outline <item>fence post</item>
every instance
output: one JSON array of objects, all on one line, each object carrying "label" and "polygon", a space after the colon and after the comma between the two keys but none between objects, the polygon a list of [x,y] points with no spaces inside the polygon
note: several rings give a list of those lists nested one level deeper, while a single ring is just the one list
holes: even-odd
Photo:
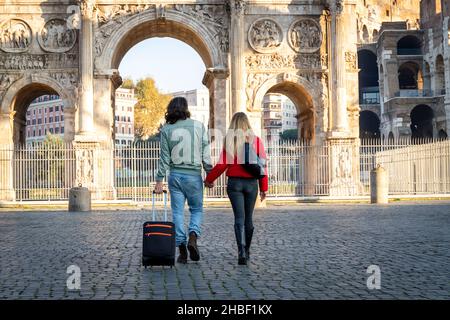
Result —
[{"label": "fence post", "polygon": [[378,163],[377,167],[372,170],[370,174],[370,185],[371,199],[371,203],[384,204],[388,203],[388,179],[386,170]]}]

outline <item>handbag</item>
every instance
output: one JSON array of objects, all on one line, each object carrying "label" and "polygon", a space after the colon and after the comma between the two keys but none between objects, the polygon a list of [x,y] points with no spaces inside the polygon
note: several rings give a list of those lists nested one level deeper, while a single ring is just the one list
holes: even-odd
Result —
[{"label": "handbag", "polygon": [[252,144],[245,142],[244,147],[244,162],[242,165],[245,170],[255,178],[260,179],[266,176],[266,170],[265,172],[266,163],[266,159],[259,157],[256,152]]}]

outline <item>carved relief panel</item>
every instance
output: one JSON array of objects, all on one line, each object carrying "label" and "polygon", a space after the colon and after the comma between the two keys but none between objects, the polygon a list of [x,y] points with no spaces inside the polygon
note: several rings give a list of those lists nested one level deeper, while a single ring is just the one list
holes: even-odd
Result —
[{"label": "carved relief panel", "polygon": [[14,53],[18,53],[27,51],[32,41],[32,32],[30,28],[26,22],[22,20],[18,19],[10,19],[0,25],[0,49],[6,52]]},{"label": "carved relief panel", "polygon": [[278,23],[271,19],[264,18],[255,21],[249,29],[248,36],[248,40],[250,45],[256,52],[263,53],[273,52],[278,49],[281,45],[283,40],[283,33],[282,29]]},{"label": "carved relief panel", "polygon": [[65,52],[71,49],[74,45],[76,41],[76,33],[73,29],[69,29],[68,25],[66,21],[62,19],[54,19],[47,21],[38,36],[38,41],[41,47],[44,51],[57,53],[61,52]]},{"label": "carved relief panel", "polygon": [[310,18],[301,18],[293,23],[289,29],[288,34],[288,41],[290,45],[295,51],[303,53],[310,53],[315,52],[320,49],[322,42],[322,34],[321,29],[319,23],[314,20]]}]

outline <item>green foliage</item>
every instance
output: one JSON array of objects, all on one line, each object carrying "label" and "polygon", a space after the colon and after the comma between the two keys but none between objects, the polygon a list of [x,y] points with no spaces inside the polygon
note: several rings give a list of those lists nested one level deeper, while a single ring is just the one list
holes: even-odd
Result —
[{"label": "green foliage", "polygon": [[138,101],[135,107],[135,132],[138,137],[144,140],[157,133],[163,120],[167,106],[172,97],[169,95],[161,94],[157,88],[153,79],[148,77],[138,81],[135,88],[135,91]]},{"label": "green foliage", "polygon": [[134,89],[135,87],[134,81],[133,80],[129,78],[125,78],[122,83],[121,87],[127,89]]},{"label": "green foliage", "polygon": [[54,135],[48,134],[42,144],[36,146],[34,158],[39,160],[40,167],[39,170],[33,171],[33,177],[34,181],[38,181],[40,187],[44,188],[57,185],[62,187],[64,185],[65,173],[65,167],[66,151],[64,147],[64,142],[61,137]]},{"label": "green foliage", "polygon": [[280,134],[280,136],[281,140],[294,140],[298,139],[298,129],[289,129],[284,131]]}]

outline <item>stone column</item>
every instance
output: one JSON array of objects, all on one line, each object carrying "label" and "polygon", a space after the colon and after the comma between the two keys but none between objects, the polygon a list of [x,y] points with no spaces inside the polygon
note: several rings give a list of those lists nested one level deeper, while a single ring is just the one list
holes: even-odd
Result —
[{"label": "stone column", "polygon": [[93,21],[94,0],[79,0],[81,15],[80,46],[80,64],[79,109],[79,125],[77,135],[84,136],[93,136],[94,127],[93,112],[94,114],[93,101],[93,72],[94,68],[93,59]]},{"label": "stone column", "polygon": [[76,108],[74,107],[65,106],[64,109],[64,142],[69,143],[73,141],[75,136],[76,128],[76,122],[75,118],[76,112]]},{"label": "stone column", "polygon": [[230,109],[228,104],[229,100],[227,96],[229,87],[229,70],[220,68],[210,68],[206,70],[202,83],[210,90],[210,122],[209,127],[215,130],[213,134],[218,140],[225,135],[228,124],[228,120],[230,117]]},{"label": "stone column", "polygon": [[346,82],[345,44],[346,38],[345,32],[344,9],[344,5],[342,0],[335,0],[331,5],[331,46],[332,66],[331,71],[332,85],[333,103],[334,107],[332,112],[333,116],[332,131],[340,135],[348,133],[348,126]]},{"label": "stone column", "polygon": [[444,37],[443,38],[444,63],[445,85],[445,89],[444,106],[445,110],[446,128],[446,133],[450,136],[450,48],[448,40],[449,28],[449,17],[444,17],[443,24],[442,28]]},{"label": "stone column", "polygon": [[232,113],[238,112],[246,110],[245,75],[245,66],[244,51],[245,39],[244,16],[246,5],[246,0],[231,0],[231,41],[230,45],[231,53],[231,89]]},{"label": "stone column", "polygon": [[12,124],[14,113],[9,113],[3,114],[3,112],[0,116],[0,131],[2,134],[0,137],[0,201],[15,201],[15,194],[13,186],[13,164],[14,146],[12,142]]}]

